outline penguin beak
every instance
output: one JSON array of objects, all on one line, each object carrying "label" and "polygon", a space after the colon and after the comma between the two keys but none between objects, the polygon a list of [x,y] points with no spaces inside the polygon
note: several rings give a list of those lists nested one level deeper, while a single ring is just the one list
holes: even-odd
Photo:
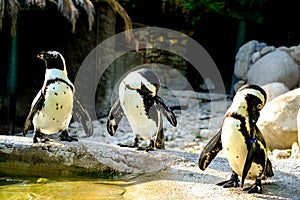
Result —
[{"label": "penguin beak", "polygon": [[151,84],[147,85],[147,86],[149,90],[149,96],[154,97],[158,94],[157,93],[156,87],[152,84]]},{"label": "penguin beak", "polygon": [[152,92],[148,94],[152,97],[155,97],[156,96],[156,92]]},{"label": "penguin beak", "polygon": [[47,52],[44,51],[40,52],[37,56],[37,58],[41,59],[45,59],[45,58],[47,54]]}]

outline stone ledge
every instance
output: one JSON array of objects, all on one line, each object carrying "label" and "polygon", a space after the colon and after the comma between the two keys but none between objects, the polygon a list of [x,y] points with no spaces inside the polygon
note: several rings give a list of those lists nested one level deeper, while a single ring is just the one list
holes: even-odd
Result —
[{"label": "stone ledge", "polygon": [[85,175],[100,176],[128,174],[138,174],[155,173],[168,168],[176,162],[184,160],[183,156],[177,153],[172,153],[162,150],[156,150],[152,152],[146,152],[128,148],[122,148],[118,146],[105,144],[98,142],[91,141],[88,139],[82,139],[78,142],[61,142],[53,141],[45,143],[32,144],[32,138],[13,136],[0,136],[0,168],[2,172],[7,173],[12,172],[21,175],[40,175],[51,172],[53,174],[64,176]]}]

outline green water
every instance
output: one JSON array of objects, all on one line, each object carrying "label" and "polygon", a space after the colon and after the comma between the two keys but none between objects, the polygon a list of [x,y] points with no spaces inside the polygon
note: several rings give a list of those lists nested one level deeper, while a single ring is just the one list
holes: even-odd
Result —
[{"label": "green water", "polygon": [[10,177],[0,176],[0,200],[53,200],[51,199],[58,200],[82,200],[89,200],[124,199],[123,196],[126,190],[122,187],[121,188],[122,181],[105,179],[74,178],[62,178],[28,177],[22,176]]}]

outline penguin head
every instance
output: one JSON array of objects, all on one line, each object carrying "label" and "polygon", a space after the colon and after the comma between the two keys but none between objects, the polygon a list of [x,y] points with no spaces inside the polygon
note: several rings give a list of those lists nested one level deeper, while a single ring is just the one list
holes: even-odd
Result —
[{"label": "penguin head", "polygon": [[46,68],[49,69],[57,69],[62,71],[66,71],[65,59],[64,58],[59,52],[55,51],[42,51],[36,56],[40,59],[44,60]]},{"label": "penguin head", "polygon": [[152,97],[156,96],[158,92],[160,87],[160,83],[158,78],[154,72],[148,69],[144,68],[130,73],[129,73],[123,81],[126,87],[133,90],[137,90],[140,93],[147,96],[152,96]]},{"label": "penguin head", "polygon": [[260,87],[256,85],[245,85],[238,90],[233,100],[231,112],[237,112],[242,115],[246,116],[250,116],[249,117],[253,123],[256,123],[258,119],[260,114],[259,113],[265,105],[267,98],[266,92]]},{"label": "penguin head", "polygon": [[244,85],[237,91],[237,95],[242,95],[245,99],[247,101],[251,101],[254,106],[260,111],[264,106],[267,100],[267,96],[266,93],[260,86],[256,85]]}]

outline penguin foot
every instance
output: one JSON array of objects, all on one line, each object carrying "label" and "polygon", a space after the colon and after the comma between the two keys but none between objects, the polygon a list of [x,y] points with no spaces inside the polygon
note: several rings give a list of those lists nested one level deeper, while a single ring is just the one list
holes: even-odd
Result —
[{"label": "penguin foot", "polygon": [[243,191],[247,191],[249,193],[257,193],[262,194],[262,192],[261,179],[259,177],[255,180],[257,181],[251,186],[243,189]]},{"label": "penguin foot", "polygon": [[40,141],[43,143],[45,143],[51,141],[49,140],[51,139],[47,138]]},{"label": "penguin foot", "polygon": [[165,147],[164,142],[158,141],[156,139],[155,144],[155,148],[158,149],[165,149]]},{"label": "penguin foot", "polygon": [[62,131],[59,137],[60,139],[60,141],[66,141],[70,142],[74,141],[78,141],[78,139],[73,137],[69,136],[67,131]]},{"label": "penguin foot", "polygon": [[235,173],[234,172],[231,176],[231,178],[229,180],[218,183],[216,184],[219,186],[223,186],[223,188],[226,188],[235,187],[235,188],[240,186],[239,181],[240,183],[240,181],[237,174]]},{"label": "penguin foot", "polygon": [[143,150],[147,152],[149,151],[153,151],[154,149],[154,141],[152,140],[150,140],[150,142],[149,146],[145,147],[138,147],[137,150]]},{"label": "penguin foot", "polygon": [[119,143],[118,145],[121,147],[136,148],[139,147],[134,144],[125,144]]},{"label": "penguin foot", "polygon": [[48,139],[44,139],[45,135],[45,134],[38,130],[36,130],[34,134],[33,141],[33,143],[38,143],[38,141],[39,143],[38,138],[42,140],[40,141],[44,143],[50,140]]},{"label": "penguin foot", "polygon": [[121,147],[122,147],[137,148],[138,146],[140,141],[138,137],[135,137],[134,141],[130,144],[117,144]]}]

